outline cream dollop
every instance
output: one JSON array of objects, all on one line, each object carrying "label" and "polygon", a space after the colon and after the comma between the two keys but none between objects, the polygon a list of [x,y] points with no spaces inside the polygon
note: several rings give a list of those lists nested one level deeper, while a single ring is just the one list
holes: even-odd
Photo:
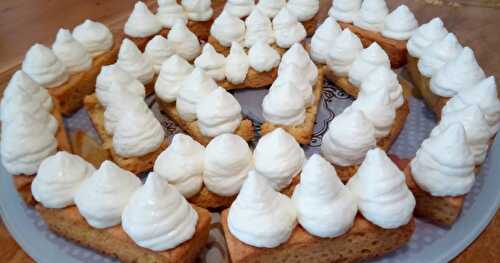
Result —
[{"label": "cream dollop", "polygon": [[332,2],[332,6],[328,12],[329,16],[336,20],[348,23],[354,22],[359,15],[362,0],[336,0]]},{"label": "cream dollop", "polygon": [[259,141],[254,151],[255,171],[260,175],[268,179],[272,187],[277,190],[281,190],[289,185],[294,177],[301,171],[305,159],[305,155],[304,151],[297,142],[294,137],[281,128],[278,128],[262,137]]},{"label": "cream dollop", "polygon": [[45,207],[48,208],[62,208],[74,204],[74,196],[83,181],[93,173],[95,169],[92,165],[77,155],[75,155],[62,151],[61,151],[47,158],[41,163],[36,176],[35,176],[31,186],[31,190],[33,197]]},{"label": "cream dollop", "polygon": [[154,173],[150,173],[144,185],[133,194],[125,208],[122,215],[122,225],[123,229],[132,240],[139,246],[156,251],[162,251],[174,248],[186,241],[191,239],[195,233],[198,220],[198,214],[179,192],[161,178]]},{"label": "cream dollop", "polygon": [[410,164],[412,176],[420,188],[434,196],[452,196],[463,195],[469,192],[473,185],[475,180],[474,167],[474,158],[467,144],[464,127],[459,123],[454,123],[439,133],[425,140],[417,152],[415,157]]},{"label": "cream dollop", "polygon": [[481,110],[493,134],[497,132],[500,124],[500,102],[498,98],[497,85],[496,87],[495,77],[492,76],[481,81],[472,88],[463,90],[457,93],[457,95],[451,98],[442,110],[444,116],[445,115],[451,112],[462,110],[472,105],[477,105]]},{"label": "cream dollop", "polygon": [[217,81],[224,80],[225,76],[225,65],[226,59],[223,54],[218,53],[212,45],[208,43],[206,43],[203,48],[202,54],[195,59],[194,63],[195,67],[202,69],[212,78]]},{"label": "cream dollop", "polygon": [[189,30],[185,23],[178,21],[173,26],[168,34],[168,40],[171,44],[176,54],[180,56],[189,61],[194,60],[201,52],[201,47],[199,41],[197,37],[194,33]]},{"label": "cream dollop", "polygon": [[231,134],[221,134],[210,141],[206,148],[205,155],[203,178],[204,185],[208,188],[209,191],[221,196],[231,196],[235,195],[239,192],[242,185],[247,177],[248,173],[253,167],[253,159],[252,152],[247,143],[244,139],[237,135]]},{"label": "cream dollop", "polygon": [[210,33],[222,46],[229,47],[233,41],[240,43],[244,41],[246,29],[245,22],[237,17],[231,14],[225,10],[215,20],[210,29]]},{"label": "cream dollop", "polygon": [[293,66],[298,68],[309,82],[312,86],[316,83],[318,76],[318,68],[310,58],[308,53],[301,44],[296,43],[291,46],[291,48],[285,52],[283,56],[279,65],[278,74],[280,74],[285,68]]},{"label": "cream dollop", "polygon": [[306,21],[311,19],[316,16],[319,10],[320,5],[320,1],[318,0],[289,0],[286,6],[298,19],[300,21]]},{"label": "cream dollop", "polygon": [[181,134],[175,134],[169,147],[161,153],[155,162],[153,170],[159,176],[165,179],[183,195],[187,198],[194,196],[200,191],[203,183],[203,176],[205,153],[205,148],[200,144],[187,135]]},{"label": "cream dollop", "polygon": [[274,17],[272,21],[274,32],[275,32],[276,42],[277,45],[282,48],[287,48],[291,47],[294,43],[298,43],[303,41],[306,37],[307,33],[303,25],[298,20],[296,16],[286,7],[281,9],[279,13]]},{"label": "cream dollop", "polygon": [[409,8],[405,5],[401,5],[394,10],[388,15],[385,18],[384,24],[384,28],[381,32],[383,36],[393,39],[398,40],[407,40],[411,37],[413,33],[418,27],[418,22],[413,14]]},{"label": "cream dollop", "polygon": [[389,57],[385,51],[375,42],[367,48],[362,50],[353,62],[351,67],[348,73],[349,78],[349,82],[358,87],[360,87],[363,80],[367,78],[369,74],[379,67],[384,67],[390,69],[391,67]]},{"label": "cream dollop", "polygon": [[225,70],[225,76],[228,81],[234,84],[239,84],[244,83],[250,66],[249,58],[244,49],[238,42],[232,41],[231,47],[229,55],[226,59]]},{"label": "cream dollop", "polygon": [[253,10],[255,7],[255,0],[228,0],[225,5],[224,7],[224,11],[236,17],[241,18],[248,16]]},{"label": "cream dollop", "polygon": [[118,58],[116,64],[121,68],[129,73],[143,84],[147,84],[151,82],[155,76],[155,72],[152,64],[146,57],[138,48],[132,41],[126,38],[123,41],[119,51]]},{"label": "cream dollop", "polygon": [[39,85],[24,72],[21,70],[17,70],[11,78],[4,91],[1,104],[3,108],[3,103],[8,100],[12,97],[16,96],[21,93],[27,93],[31,94],[34,100],[41,104],[44,109],[48,111],[52,111],[53,105],[52,97],[49,94],[47,90]]},{"label": "cream dollop", "polygon": [[66,67],[69,73],[75,73],[84,71],[89,69],[92,65],[92,60],[89,53],[87,51],[84,46],[74,39],[70,31],[65,29],[60,29],[57,34],[56,39],[52,46],[52,49],[54,53],[58,58]]},{"label": "cream dollop", "polygon": [[165,133],[159,121],[155,117],[149,108],[135,108],[126,112],[121,116],[116,125],[113,137],[113,150],[119,155],[123,157],[133,157],[142,156],[157,150],[164,141]]},{"label": "cream dollop", "polygon": [[344,29],[336,39],[334,43],[331,47],[327,59],[327,65],[336,75],[341,76],[347,76],[352,65],[354,61],[359,54],[363,50],[363,46],[360,39],[348,29]]},{"label": "cream dollop", "polygon": [[310,234],[323,238],[331,238],[339,236],[345,233],[352,227],[357,211],[357,204],[354,195],[342,183],[338,177],[334,167],[319,155],[315,153],[305,164],[301,176],[300,184],[297,185],[292,196],[292,200],[297,210],[298,220],[299,224],[307,230]]},{"label": "cream dollop", "polygon": [[196,21],[209,21],[213,14],[213,10],[211,6],[211,0],[182,0],[181,3],[189,19],[189,20]]},{"label": "cream dollop", "polygon": [[41,162],[47,157],[56,153],[57,142],[52,131],[49,130],[46,123],[41,122],[29,115],[21,113],[7,125],[2,125],[2,134],[0,144],[0,151],[2,163],[9,174],[16,175],[32,175],[36,173]]},{"label": "cream dollop", "polygon": [[390,101],[396,109],[402,106],[405,101],[401,84],[399,82],[397,74],[389,67],[385,67],[379,66],[370,73],[368,75],[361,85],[360,93],[370,93],[382,89],[386,90],[389,95]]},{"label": "cream dollop", "polygon": [[108,51],[112,48],[114,43],[112,34],[108,27],[107,28],[104,24],[87,19],[82,24],[75,27],[73,31],[73,37],[85,47],[92,57],[96,57]]},{"label": "cream dollop", "polygon": [[176,108],[179,115],[183,120],[188,121],[192,121],[196,120],[196,108],[198,103],[210,93],[218,87],[214,80],[207,75],[202,69],[195,67],[189,76],[181,83],[181,87],[179,90],[176,103]]},{"label": "cream dollop", "polygon": [[162,25],[164,27],[168,28],[172,28],[177,21],[180,21],[186,24],[188,20],[187,15],[184,11],[183,7],[179,4],[178,4],[176,0],[158,0],[159,7],[157,11],[156,16],[159,21]]},{"label": "cream dollop", "polygon": [[494,135],[491,130],[480,109],[477,105],[471,105],[461,110],[450,112],[445,112],[437,126],[432,130],[431,135],[432,136],[439,134],[452,124],[457,122],[462,124],[465,130],[467,142],[474,157],[475,164],[481,164],[485,159],[488,151],[490,138]]},{"label": "cream dollop", "polygon": [[361,92],[358,97],[348,109],[358,110],[362,111],[370,122],[374,125],[375,129],[375,136],[377,139],[382,138],[388,135],[390,131],[396,116],[395,108],[391,101],[390,96],[387,90],[383,89],[380,89],[369,92]]},{"label": "cream dollop", "polygon": [[109,135],[113,135],[116,127],[119,121],[124,113],[130,110],[138,110],[147,111],[148,107],[144,100],[144,97],[135,94],[125,89],[115,83],[114,82],[108,93],[113,96],[113,100],[106,106],[104,113],[104,126],[106,131]]},{"label": "cream dollop", "polygon": [[267,72],[278,66],[281,58],[279,53],[273,48],[268,44],[263,41],[259,41],[249,49],[248,55],[249,59],[249,63],[252,68],[258,72]]},{"label": "cream dollop", "polygon": [[300,125],[304,123],[306,115],[306,110],[305,100],[300,91],[292,81],[281,81],[273,83],[268,93],[264,98],[262,102],[263,118],[268,122],[279,125],[294,126]]},{"label": "cream dollop", "polygon": [[267,180],[256,173],[251,171],[244,183],[238,196],[229,209],[228,218],[228,227],[230,232],[239,240],[246,244],[256,247],[272,248],[280,245],[288,240],[296,225],[297,212],[291,200],[286,196],[272,189],[269,185]]},{"label": "cream dollop", "polygon": [[30,76],[35,81],[40,85],[46,88],[52,88],[60,86],[68,80],[69,76],[67,69],[63,63],[59,60],[52,50],[45,46],[37,43],[30,48],[26,54],[22,64],[22,70]]},{"label": "cream dollop", "polygon": [[295,88],[299,91],[299,95],[301,95],[304,100],[304,104],[307,108],[312,105],[315,97],[313,93],[313,88],[307,79],[303,77],[303,73],[298,66],[292,65],[281,70],[273,84],[274,86],[278,86],[289,85],[286,83],[292,83]]},{"label": "cream dollop", "polygon": [[162,64],[170,57],[174,54],[173,48],[168,40],[164,37],[160,35],[156,35],[153,39],[149,41],[145,48],[144,55],[151,63],[156,74],[160,72]]},{"label": "cream dollop", "polygon": [[168,59],[164,62],[162,66],[157,80],[155,84],[155,92],[158,97],[163,101],[168,102],[172,102],[176,101],[182,83],[189,75],[193,71],[194,67],[184,59],[178,55],[174,54]]},{"label": "cream dollop", "polygon": [[50,133],[55,134],[58,129],[58,123],[54,116],[51,115],[47,110],[43,108],[42,104],[38,101],[35,98],[32,94],[22,91],[17,94],[6,99],[2,99],[2,104],[1,119],[2,125],[8,125],[16,120],[19,114],[28,115],[37,121],[37,122],[45,124],[47,129]]},{"label": "cream dollop", "polygon": [[97,171],[83,181],[74,196],[74,201],[80,213],[86,220],[89,225],[99,229],[111,227],[120,224],[122,213],[129,200],[132,195],[142,184],[141,180],[134,174],[119,167],[114,163],[110,161],[104,161]]},{"label": "cream dollop", "polygon": [[286,0],[259,0],[256,6],[256,8],[268,17],[271,18],[275,17],[282,8],[286,6]]},{"label": "cream dollop", "polygon": [[124,26],[124,31],[126,35],[130,37],[143,38],[152,36],[158,33],[162,29],[162,25],[158,19],[148,8],[143,2],[139,1],[134,5],[134,8]]},{"label": "cream dollop", "polygon": [[354,20],[354,25],[366,30],[378,32],[382,31],[384,28],[384,22],[386,17],[389,13],[389,10],[385,1],[386,0],[365,0],[362,4],[359,14]]},{"label": "cream dollop", "polygon": [[234,133],[240,125],[242,119],[241,106],[231,93],[227,92],[224,88],[219,87],[200,100],[196,107],[196,116],[198,120],[197,123],[201,133],[208,137],[214,137],[224,133]]},{"label": "cream dollop", "polygon": [[348,110],[335,117],[329,124],[328,129],[322,140],[321,153],[326,159],[335,165],[343,166],[343,167],[361,164],[364,159],[367,152],[371,149],[376,147],[375,129],[373,125],[361,110]]},{"label": "cream dollop", "polygon": [[442,39],[434,42],[423,50],[423,52],[418,62],[418,68],[421,73],[425,76],[430,78],[442,67],[447,63],[452,60],[460,54],[463,48],[453,33],[449,33]]},{"label": "cream dollop", "polygon": [[445,28],[442,20],[438,16],[427,23],[422,25],[416,30],[408,41],[407,46],[408,51],[410,55],[416,58],[420,58],[423,54],[425,49],[432,44],[443,39],[448,33],[447,29]]},{"label": "cream dollop", "polygon": [[365,159],[355,175],[349,181],[347,186],[356,197],[358,203],[358,207],[363,216],[372,223],[386,229],[394,229],[406,224],[413,218],[413,212],[416,202],[412,192],[408,189],[403,172],[396,166],[379,147],[368,152]]},{"label": "cream dollop", "polygon": [[335,40],[341,32],[341,29],[337,22],[332,18],[328,17],[317,29],[313,36],[311,40],[310,53],[312,59],[317,63],[326,64],[326,62],[330,48],[334,45]]},{"label": "cream dollop", "polygon": [[271,44],[275,42],[275,37],[274,32],[270,18],[265,15],[260,9],[254,9],[250,15],[245,19],[246,30],[244,42],[245,46],[249,48],[258,42],[262,41],[268,44]]},{"label": "cream dollop", "polygon": [[[117,64],[107,66],[103,66],[96,80],[96,88],[95,92],[98,99],[101,104],[106,108],[115,98],[116,92],[120,92],[124,90],[136,95],[137,97],[144,98],[145,96],[145,88],[143,84],[135,78],[129,73],[120,68]],[[112,86],[117,86],[118,88],[112,89]]]},{"label": "cream dollop", "polygon": [[460,90],[472,88],[486,77],[484,72],[477,62],[473,50],[466,46],[459,55],[441,68],[432,77],[430,83],[430,88],[433,93],[443,97],[451,97],[457,94]]}]

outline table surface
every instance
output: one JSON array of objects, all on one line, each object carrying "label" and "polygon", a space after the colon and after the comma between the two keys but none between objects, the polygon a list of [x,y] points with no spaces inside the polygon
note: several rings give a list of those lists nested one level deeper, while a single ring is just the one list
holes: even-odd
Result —
[{"label": "table surface", "polygon": [[[109,26],[115,32],[120,32],[124,22],[132,9],[135,0],[53,0],[46,1],[32,0],[2,0],[0,4],[0,67],[0,92],[4,88],[11,75],[19,66],[27,49],[35,42],[51,45],[57,31],[60,27],[71,28],[88,18],[103,22]],[[500,35],[497,28],[500,23],[500,0],[386,0],[391,8],[403,3],[409,6],[414,12],[421,23],[427,21],[432,17],[439,16],[444,20],[448,29],[456,34],[462,44],[474,49],[478,60],[488,75],[500,76]],[[500,252],[500,211],[476,241],[452,261],[456,263],[477,262],[480,258],[482,262],[497,262]],[[3,262],[33,262],[30,258],[17,244],[12,238],[0,220],[0,257]],[[330,4],[331,0],[322,0],[322,7],[320,12],[325,16]],[[213,0],[214,5],[219,9],[224,1],[220,0]],[[150,5],[155,5],[154,0],[145,0]]]}]

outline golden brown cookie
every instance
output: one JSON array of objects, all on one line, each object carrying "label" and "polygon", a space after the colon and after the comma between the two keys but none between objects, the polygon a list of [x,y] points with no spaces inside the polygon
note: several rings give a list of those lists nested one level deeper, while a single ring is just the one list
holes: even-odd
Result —
[{"label": "golden brown cookie", "polygon": [[465,196],[447,197],[439,197],[433,196],[420,188],[415,182],[412,176],[410,164],[408,165],[404,171],[406,178],[406,182],[416,199],[416,205],[414,213],[417,216],[439,225],[450,226],[455,222],[461,212],[464,202]]},{"label": "golden brown cookie", "polygon": [[51,231],[65,238],[73,241],[80,245],[90,248],[102,254],[117,258],[121,262],[139,263],[140,262],[195,262],[197,257],[205,247],[208,241],[210,227],[211,217],[210,213],[205,209],[194,207],[198,215],[198,221],[194,236],[189,240],[181,244],[175,248],[159,252],[140,247],[125,233],[120,225],[104,229],[99,229],[91,227],[80,214],[77,208],[73,206],[62,209],[49,209],[37,204],[36,208],[39,213]]},{"label": "golden brown cookie", "polygon": [[408,224],[395,229],[383,229],[369,222],[360,215],[356,216],[353,226],[348,232],[341,236],[334,238],[321,238],[313,236],[304,230],[301,226],[297,226],[293,231],[288,241],[275,248],[259,248],[248,245],[240,241],[229,232],[227,220],[229,210],[224,210],[221,215],[221,222],[228,249],[230,260],[234,263],[247,263],[296,262],[356,262],[380,256],[395,250],[408,242],[415,230],[415,220],[413,217]]}]

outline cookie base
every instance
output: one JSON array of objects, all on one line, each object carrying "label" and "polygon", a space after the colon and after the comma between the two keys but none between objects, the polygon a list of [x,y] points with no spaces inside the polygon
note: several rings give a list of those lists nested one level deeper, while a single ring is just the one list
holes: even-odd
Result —
[{"label": "cookie base", "polygon": [[410,164],[404,170],[406,178],[406,182],[416,199],[415,216],[419,217],[441,226],[451,226],[456,220],[460,214],[464,203],[465,196],[447,197],[443,197],[433,196],[429,193],[424,191],[417,185],[412,176]]},{"label": "cookie base", "polygon": [[240,241],[232,235],[228,228],[227,219],[229,210],[224,210],[221,215],[221,222],[228,249],[228,253],[232,263],[245,263],[290,262],[356,262],[380,256],[395,250],[407,243],[415,230],[415,220],[413,217],[408,224],[395,229],[383,229],[369,222],[358,214],[351,229],[343,235],[335,238],[321,238],[313,236],[304,230],[301,226],[297,226],[293,231],[288,241],[275,248],[259,248],[248,245]]},{"label": "cookie base", "polygon": [[450,98],[440,96],[433,93],[430,88],[430,78],[426,77],[427,76],[422,75],[418,69],[418,59],[408,55],[408,61],[409,61],[407,69],[414,85],[418,90],[422,98],[428,107],[432,110],[436,117],[438,121],[441,119],[441,113],[442,109],[446,104]]},{"label": "cookie base", "polygon": [[194,207],[199,217],[194,236],[189,240],[172,249],[159,252],[140,247],[125,233],[120,225],[104,229],[98,229],[91,227],[79,213],[78,209],[74,206],[62,209],[49,209],[37,204],[36,209],[47,224],[50,230],[63,237],[73,241],[80,245],[90,248],[102,254],[114,257],[123,262],[137,263],[142,262],[195,262],[198,255],[205,247],[208,241],[211,217],[210,213],[205,209]]},{"label": "cookie base", "polygon": [[194,33],[198,38],[199,40],[208,41],[208,40],[210,33],[210,29],[214,21],[213,15],[210,20],[206,21],[195,21],[189,20],[187,25],[190,31]]},{"label": "cookie base", "polygon": [[308,20],[300,22],[303,24],[307,34],[307,37],[311,37],[313,36],[315,32],[320,18],[319,17],[319,11],[314,17]]}]

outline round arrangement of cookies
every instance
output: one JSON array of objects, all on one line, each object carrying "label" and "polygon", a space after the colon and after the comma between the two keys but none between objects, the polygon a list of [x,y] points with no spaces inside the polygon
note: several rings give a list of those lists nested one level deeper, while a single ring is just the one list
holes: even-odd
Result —
[{"label": "round arrangement of cookies", "polygon": [[[120,35],[115,35],[102,23],[86,20],[72,30],[60,29],[51,47],[35,44],[27,51],[21,69],[12,76],[1,102],[2,135],[0,152],[3,166],[11,174],[18,192],[26,204],[35,208],[52,231],[68,239],[124,262],[194,262],[207,245],[212,212],[219,212],[230,262],[356,262],[384,255],[405,245],[415,231],[415,216],[442,226],[451,226],[460,215],[466,194],[470,191],[499,127],[500,107],[495,79],[486,75],[477,62],[472,49],[462,46],[455,35],[447,30],[440,18],[435,18],[420,26],[410,9],[404,4],[390,11],[384,0],[333,0],[326,20],[319,21],[320,0],[228,0],[219,15],[215,13],[210,0],[158,0],[158,8],[154,12],[143,2],[136,3]],[[395,72],[404,66],[408,72],[413,85],[439,122],[403,172],[387,155],[403,128],[409,113],[410,84]],[[74,152],[63,120],[82,108],[86,111],[109,158],[96,167]],[[356,100],[329,123],[318,154],[307,158],[302,146],[311,142],[324,84],[327,79]],[[261,104],[264,121],[259,129],[245,116],[234,93],[246,89],[269,89]],[[152,95],[162,113],[184,131],[168,139],[163,127],[144,99]]]}]

